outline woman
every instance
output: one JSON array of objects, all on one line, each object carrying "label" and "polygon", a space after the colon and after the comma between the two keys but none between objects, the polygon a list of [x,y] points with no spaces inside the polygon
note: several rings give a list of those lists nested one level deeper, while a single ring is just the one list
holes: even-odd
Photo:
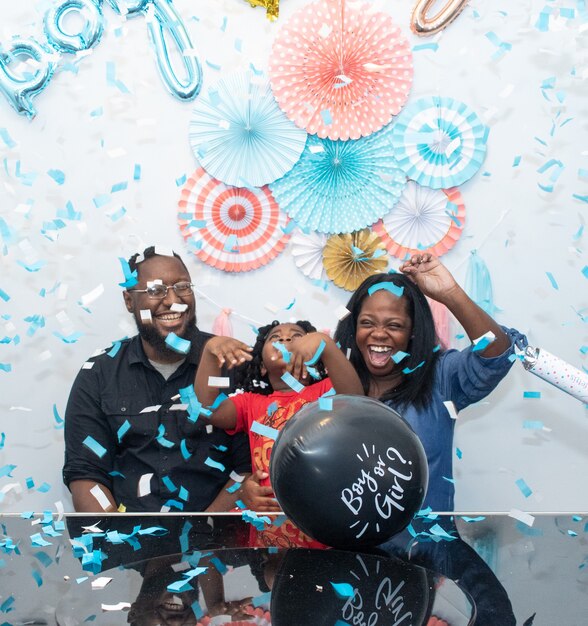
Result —
[{"label": "woman", "polygon": [[[454,505],[454,489],[452,477],[452,456],[454,423],[450,412],[458,411],[488,395],[508,372],[513,362],[514,344],[527,339],[515,330],[503,328],[469,298],[447,269],[432,254],[417,254],[400,266],[400,273],[374,275],[366,279],[355,292],[347,305],[350,315],[338,324],[335,335],[344,352],[350,350],[350,360],[357,370],[367,396],[379,399],[395,409],[411,426],[423,443],[429,464],[429,485],[424,504],[436,511],[451,511]],[[472,341],[482,338],[477,344],[462,351],[440,349],[430,308],[425,296],[444,304],[456,318]]]}]

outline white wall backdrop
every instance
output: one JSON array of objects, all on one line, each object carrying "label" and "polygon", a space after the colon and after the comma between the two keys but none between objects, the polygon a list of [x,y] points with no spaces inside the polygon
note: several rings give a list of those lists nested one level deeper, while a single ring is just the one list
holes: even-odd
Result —
[{"label": "white wall backdrop", "polygon": [[[105,32],[100,43],[88,55],[62,56],[58,73],[34,101],[39,114],[31,121],[17,114],[0,94],[0,287],[9,299],[0,300],[0,511],[43,510],[61,502],[67,511],[73,507],[61,480],[63,429],[56,415],[63,417],[70,386],[83,361],[97,349],[135,331],[124,308],[119,284],[123,279],[118,259],[154,243],[171,246],[184,257],[200,290],[217,305],[201,297],[198,302],[199,326],[209,331],[221,305],[261,324],[277,317],[309,318],[321,328],[335,328],[336,310],[350,295],[331,284],[325,292],[298,271],[288,250],[263,269],[239,275],[226,274],[203,265],[186,249],[177,225],[178,180],[194,171],[197,164],[187,138],[192,105],[169,96],[158,73],[143,17],[125,20],[104,6]],[[588,76],[588,9],[584,0],[519,0],[471,1],[459,18],[439,36],[423,40],[410,33],[409,22],[414,0],[375,1],[370,4],[391,14],[414,48],[414,85],[408,102],[424,95],[447,95],[468,103],[490,127],[487,157],[481,171],[461,187],[468,215],[461,240],[443,259],[463,285],[472,250],[484,259],[492,277],[498,321],[526,332],[531,343],[553,352],[580,369],[588,367],[588,279],[585,224],[588,208],[587,80]],[[491,397],[459,415],[455,442],[463,457],[454,459],[458,510],[588,511],[588,453],[588,413],[584,405],[528,373],[519,364]],[[204,65],[204,90],[232,69],[266,68],[273,40],[280,28],[308,0],[281,0],[281,15],[275,24],[242,0],[174,0]],[[43,14],[54,2],[0,0],[0,42],[6,44],[13,35],[32,36],[43,42]],[[69,201],[82,216],[57,231],[48,229]],[[542,191],[554,169],[538,172],[551,158],[561,162],[561,173],[551,192]],[[248,342],[253,337],[247,321],[233,315],[235,334]],[[80,299],[102,285],[103,293],[83,309]],[[107,68],[112,66],[128,93],[107,80]],[[526,498],[514,482],[522,478],[533,492]],[[56,335],[80,332],[76,342],[67,344]],[[60,169],[66,176],[60,185],[47,172]],[[523,428],[527,420],[542,421],[544,429]],[[524,391],[541,391],[539,399],[523,398]],[[125,190],[112,193],[112,186],[127,182]],[[142,168],[139,181],[132,178],[137,164]],[[39,261],[37,272],[25,268]]]}]

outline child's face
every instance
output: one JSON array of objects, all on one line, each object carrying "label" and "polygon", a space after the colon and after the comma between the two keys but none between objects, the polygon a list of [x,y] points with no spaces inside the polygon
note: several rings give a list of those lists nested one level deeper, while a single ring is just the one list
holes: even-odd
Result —
[{"label": "child's face", "polygon": [[265,341],[262,353],[263,370],[269,374],[271,383],[272,374],[280,378],[286,368],[286,364],[283,358],[282,352],[273,346],[273,343],[282,344],[286,350],[290,351],[292,343],[307,334],[300,326],[290,323],[276,325],[269,333]]}]

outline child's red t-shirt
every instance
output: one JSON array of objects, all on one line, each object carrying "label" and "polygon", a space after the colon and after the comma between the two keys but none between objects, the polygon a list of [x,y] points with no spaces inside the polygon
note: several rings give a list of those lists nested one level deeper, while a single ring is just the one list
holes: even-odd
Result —
[{"label": "child's red t-shirt", "polygon": [[[304,387],[299,393],[293,390],[277,391],[269,395],[264,395],[251,392],[247,392],[231,396],[228,400],[234,403],[237,413],[237,421],[235,429],[226,431],[230,434],[237,432],[248,432],[249,436],[252,462],[252,471],[263,470],[269,474],[269,464],[271,451],[275,440],[251,431],[251,427],[254,421],[279,431],[292,416],[305,404],[316,400],[333,387],[330,378],[326,378],[321,381]],[[269,486],[269,478],[262,482],[262,486]]]}]

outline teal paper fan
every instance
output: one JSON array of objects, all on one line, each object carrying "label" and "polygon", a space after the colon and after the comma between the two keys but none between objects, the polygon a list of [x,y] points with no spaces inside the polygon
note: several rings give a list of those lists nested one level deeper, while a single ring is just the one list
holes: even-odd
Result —
[{"label": "teal paper fan", "polygon": [[280,207],[301,227],[328,234],[347,233],[363,229],[371,225],[389,212],[398,200],[406,183],[406,177],[396,161],[390,139],[390,125],[376,133],[356,140],[343,141],[324,139],[309,134],[305,149],[300,159],[289,173],[269,186]]},{"label": "teal paper fan", "polygon": [[307,134],[288,119],[276,103],[266,78],[247,71],[235,73],[224,78],[200,97],[193,110],[189,134],[190,144],[198,161],[209,174],[228,185],[239,187],[260,187],[279,178],[289,171],[299,158],[304,148]]}]

